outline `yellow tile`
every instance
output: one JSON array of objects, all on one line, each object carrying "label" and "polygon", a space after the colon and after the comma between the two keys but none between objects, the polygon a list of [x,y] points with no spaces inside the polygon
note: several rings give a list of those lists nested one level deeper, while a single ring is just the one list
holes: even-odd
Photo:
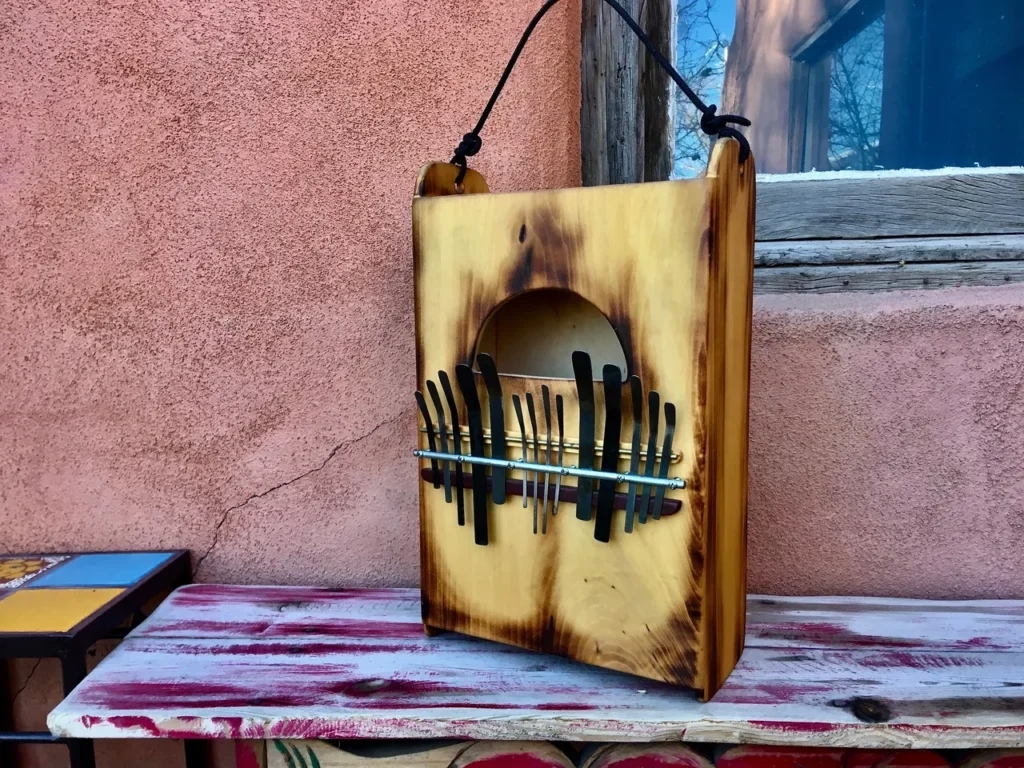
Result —
[{"label": "yellow tile", "polygon": [[22,633],[67,631],[101,607],[123,593],[123,589],[22,589],[0,600],[0,632],[18,632]]}]

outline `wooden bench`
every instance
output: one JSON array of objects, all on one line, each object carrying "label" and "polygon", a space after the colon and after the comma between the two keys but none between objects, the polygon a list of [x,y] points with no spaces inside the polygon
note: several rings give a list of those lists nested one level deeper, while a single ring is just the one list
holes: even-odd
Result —
[{"label": "wooden bench", "polygon": [[[888,599],[751,597],[745,653],[735,672],[711,702],[701,705],[690,691],[454,634],[426,638],[421,627],[419,591],[404,589],[365,590],[196,585],[180,588],[49,715],[48,726],[58,736],[81,738],[231,739],[239,743],[239,768],[263,764],[291,768],[358,764],[464,766],[502,754],[526,755],[531,766],[563,764],[603,768],[624,760],[634,766],[705,764],[714,759],[728,768],[758,765],[948,765],[948,756],[916,752],[912,763],[891,750],[1024,749],[1024,601],[940,602]],[[449,740],[405,745],[417,758],[404,757],[383,740]],[[993,753],[982,758],[1024,767],[1024,755]],[[849,758],[850,749],[871,750],[858,762]],[[819,748],[813,753],[793,753],[779,747]],[[640,746],[599,747],[604,742],[631,742]],[[770,749],[708,745],[771,745]],[[374,750],[355,740],[375,740]],[[649,757],[636,763],[636,749]]]}]

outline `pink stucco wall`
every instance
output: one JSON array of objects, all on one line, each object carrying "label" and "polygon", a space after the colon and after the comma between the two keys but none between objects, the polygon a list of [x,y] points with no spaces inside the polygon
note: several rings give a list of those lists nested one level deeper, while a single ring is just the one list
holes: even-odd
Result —
[{"label": "pink stucco wall", "polygon": [[1024,287],[1014,286],[874,295],[766,296],[756,298],[753,340],[749,525],[751,590],[770,593],[809,594],[874,594],[913,597],[1024,597],[1024,359]]},{"label": "pink stucco wall", "polygon": [[[444,158],[472,123],[535,4],[497,0],[379,0],[373,3],[71,2],[13,0],[0,8],[0,405],[0,550],[189,547],[204,580],[332,584],[412,584],[417,580],[416,483],[411,467],[414,371],[409,203],[417,167]],[[1012,287],[873,296],[758,298],[754,333],[750,515],[750,589],[767,592],[826,592],[940,596],[1024,596],[1024,289]],[[579,4],[568,1],[540,27],[487,130],[479,167],[497,190],[578,184]],[[38,725],[55,680],[48,661],[30,679],[31,663],[12,670],[22,723]],[[61,765],[61,750],[33,749],[30,765]],[[178,756],[170,746],[133,745],[134,754]]]},{"label": "pink stucco wall", "polygon": [[[509,0],[375,0],[371,2],[248,2],[11,0],[0,5],[0,527],[0,551],[188,546],[201,564],[199,579],[405,585],[416,579],[415,478],[407,473],[413,430],[414,349],[410,204],[419,165],[448,158],[464,132],[471,128],[536,4]],[[579,184],[579,1],[565,0],[541,25],[484,133],[485,149],[474,163],[498,189]],[[18,664],[12,674],[22,726],[40,725],[56,682],[46,661],[29,680],[32,664]],[[30,765],[62,765],[64,749],[33,748]]]}]

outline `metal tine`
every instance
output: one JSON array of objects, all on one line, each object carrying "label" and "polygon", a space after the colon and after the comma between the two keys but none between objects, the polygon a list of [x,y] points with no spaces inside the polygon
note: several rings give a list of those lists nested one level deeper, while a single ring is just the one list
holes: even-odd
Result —
[{"label": "metal tine", "polygon": [[[643,393],[641,380],[638,376],[634,375],[629,378],[633,418],[633,429],[629,472],[633,475],[637,474],[639,467],[642,441],[641,440],[643,421]],[[625,522],[625,533],[632,533],[634,526],[637,487],[636,483],[632,482],[628,485],[627,494],[627,502]]]},{"label": "metal tine", "polygon": [[[534,463],[539,465],[539,443],[537,431],[537,426],[535,406],[532,393],[526,392],[526,398],[527,408],[530,421],[533,440]],[[539,483],[540,471],[534,473],[533,498],[534,498],[533,511],[533,533],[538,534],[538,513],[539,491]]]},{"label": "metal tine", "polygon": [[[550,465],[551,461],[551,438],[552,428],[550,401],[550,391],[548,386],[542,384],[542,401],[546,426],[546,435],[545,464]],[[550,473],[545,471],[544,477],[542,520],[542,533],[546,534],[547,530],[549,484]]]},{"label": "metal tine", "polygon": [[[436,384],[431,380],[427,380],[427,386],[428,392],[434,407],[437,418],[441,448],[442,452],[448,453],[448,434],[443,405]],[[441,461],[442,468],[446,503],[452,503],[451,474],[450,463],[446,461]],[[456,449],[456,453],[461,452]]]},{"label": "metal tine", "polygon": [[[483,432],[481,406],[474,376],[470,365],[458,364],[455,370],[457,380],[466,406],[471,456],[485,458],[485,446]],[[473,516],[474,540],[477,545],[486,546],[489,541],[487,479],[485,467],[481,464],[473,463],[471,469],[473,500]]]},{"label": "metal tine", "polygon": [[[505,435],[503,396],[500,380],[496,365],[491,355],[484,353],[477,356],[477,362],[488,393],[488,401],[491,435],[491,456],[496,459],[506,459],[507,453]],[[495,504],[501,505],[505,503],[506,497],[505,479],[507,470],[503,467],[494,467],[492,471],[492,499]]]},{"label": "metal tine", "polygon": [[[645,461],[644,477],[654,478],[656,465],[658,430],[660,411],[660,394],[653,390],[648,393],[648,406],[649,428],[648,446]],[[642,483],[639,490],[639,521],[642,525],[647,523],[650,500],[650,493],[652,489]]]},{"label": "metal tine", "polygon": [[[436,451],[436,441],[433,423],[429,413],[425,399],[421,391],[416,390],[415,395],[416,401],[426,426],[428,443],[431,451]],[[440,488],[440,473],[437,460],[431,459],[432,478],[434,489]]]},{"label": "metal tine", "polygon": [[[521,433],[521,440],[523,459],[528,460],[527,450],[528,445],[521,402],[520,398],[518,394],[513,394],[512,399],[514,410],[516,414]],[[528,472],[523,470],[523,488],[522,492],[523,502],[523,508],[527,508],[528,504]]]},{"label": "metal tine", "polygon": [[[579,405],[579,467],[583,469],[593,469],[595,465],[595,436],[596,408],[594,395],[592,362],[589,354],[578,350],[573,352],[572,361]],[[578,519],[588,521],[592,520],[593,482],[590,478],[579,477],[577,481],[576,515]]]},{"label": "metal tine", "polygon": [[[555,401],[558,430],[558,450],[557,463],[559,467],[563,467],[564,433],[564,404],[562,395],[556,395]],[[553,516],[557,516],[560,493],[561,471],[556,476],[552,514]]]},{"label": "metal tine", "polygon": [[[662,479],[667,479],[672,455],[672,446],[676,422],[676,412],[674,404],[670,402],[665,402],[665,428],[661,462],[658,476]],[[660,520],[665,494],[665,486],[658,486],[655,491],[652,515],[654,520]]]},{"label": "metal tine", "polygon": [[[462,454],[462,443],[457,404],[449,377],[445,371],[439,370],[438,377],[448,406],[452,424],[453,434],[454,454]],[[457,507],[458,525],[465,526],[464,483],[464,476],[462,462],[455,462],[455,492]]]},{"label": "metal tine", "polygon": [[[618,474],[619,453],[622,419],[622,372],[618,365],[608,364],[603,367],[602,378],[604,389],[604,402],[605,420],[602,445],[603,445],[600,471],[614,474]],[[614,479],[602,479],[598,485],[597,511],[594,534],[596,540],[606,543],[610,541],[616,491],[618,482]]]}]

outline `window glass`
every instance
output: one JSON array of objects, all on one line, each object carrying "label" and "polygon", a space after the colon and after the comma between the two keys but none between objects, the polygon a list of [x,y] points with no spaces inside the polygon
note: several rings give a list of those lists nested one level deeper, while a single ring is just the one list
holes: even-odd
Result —
[{"label": "window glass", "polygon": [[[762,172],[777,173],[815,170],[863,170],[1024,165],[1024,3],[1020,0],[988,0],[983,3],[945,0],[675,0],[675,60],[680,71],[707,103],[718,103],[720,111],[744,114],[755,123],[747,132]],[[698,116],[681,94],[676,94],[675,176],[696,176],[706,166],[709,144],[700,133]]]}]

